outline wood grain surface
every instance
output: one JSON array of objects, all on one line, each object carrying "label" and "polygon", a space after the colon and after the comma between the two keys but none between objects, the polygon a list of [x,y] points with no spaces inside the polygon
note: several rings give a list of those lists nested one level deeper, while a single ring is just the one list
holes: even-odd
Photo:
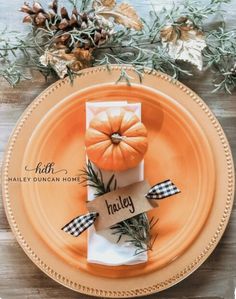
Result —
[{"label": "wood grain surface", "polygon": [[[50,279],[33,264],[24,253],[16,241],[9,227],[5,214],[1,199],[0,204],[0,299],[50,299],[56,298],[63,299],[80,299],[89,297],[67,289]],[[218,298],[230,299],[234,298],[234,292],[236,284],[236,240],[235,236],[236,228],[236,210],[234,206],[228,226],[223,237],[214,252],[200,268],[179,284],[158,294],[151,295],[147,298],[172,299],[182,298],[195,299],[220,299]],[[5,81],[0,79],[0,160],[2,161],[3,153],[6,147],[8,138],[18,119],[24,110],[40,92],[46,88],[51,82],[45,82],[41,75],[33,74],[33,81],[26,81],[22,83],[16,88],[10,88]],[[234,158],[236,161],[236,91],[231,95],[220,93],[215,94],[211,93],[212,87],[212,75],[209,71],[182,81],[200,95],[206,102],[212,110],[220,122],[227,136],[230,143]],[[22,16],[17,10],[21,5],[23,1],[17,0],[0,0],[0,32],[7,25],[12,29],[26,30],[21,21]],[[236,0],[234,0],[229,4],[224,6],[225,12],[225,18],[228,28],[236,27],[235,21],[236,17]],[[147,16],[147,13],[152,7],[149,0],[133,0],[132,3],[137,9],[142,16]],[[169,5],[173,2],[169,0],[153,0],[153,5],[157,11],[162,5]],[[217,22],[219,18],[215,17],[211,22]]]}]

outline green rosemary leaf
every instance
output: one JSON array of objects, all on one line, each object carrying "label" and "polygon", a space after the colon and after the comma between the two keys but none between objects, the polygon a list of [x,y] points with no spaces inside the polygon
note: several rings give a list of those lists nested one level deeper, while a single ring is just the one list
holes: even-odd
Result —
[{"label": "green rosemary leaf", "polygon": [[111,188],[110,188],[113,181],[114,181],[115,177],[114,173],[110,178],[107,184],[106,189],[106,193],[110,192],[111,190]]}]

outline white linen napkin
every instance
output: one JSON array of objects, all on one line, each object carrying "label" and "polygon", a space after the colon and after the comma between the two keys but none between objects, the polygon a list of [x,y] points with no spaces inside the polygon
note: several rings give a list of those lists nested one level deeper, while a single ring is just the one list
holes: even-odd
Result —
[{"label": "white linen napkin", "polygon": [[[112,266],[129,265],[143,263],[147,261],[147,252],[144,252],[137,255],[134,255],[136,248],[131,244],[124,241],[128,238],[122,237],[119,243],[117,243],[118,235],[112,235],[110,228],[100,231],[96,231],[93,225],[88,230],[88,248],[87,259],[89,263],[93,263]],[[104,102],[86,103],[86,128],[88,128],[91,120],[97,113],[111,107],[122,107],[132,111],[141,119],[141,103],[129,104],[125,101],[121,102]],[[142,161],[135,168],[120,172],[115,172],[118,187],[122,187],[143,180],[144,178],[144,162]],[[105,183],[109,179],[114,172],[106,171],[102,171]],[[94,189],[88,186],[88,200],[94,200]]]}]

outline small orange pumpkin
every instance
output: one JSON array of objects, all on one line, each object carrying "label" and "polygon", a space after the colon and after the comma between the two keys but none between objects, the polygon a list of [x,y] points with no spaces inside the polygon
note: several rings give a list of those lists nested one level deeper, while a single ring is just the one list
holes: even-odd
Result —
[{"label": "small orange pumpkin", "polygon": [[89,127],[86,132],[85,139],[86,150],[88,158],[99,168],[106,170],[120,171],[135,167],[143,158],[148,146],[147,135],[147,131],[144,125],[140,120],[133,112],[124,110],[123,108],[111,108],[96,115],[91,121]]}]

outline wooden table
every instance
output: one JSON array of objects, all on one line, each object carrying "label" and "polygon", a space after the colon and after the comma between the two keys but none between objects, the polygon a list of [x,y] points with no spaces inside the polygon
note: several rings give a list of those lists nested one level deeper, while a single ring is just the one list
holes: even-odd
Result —
[{"label": "wooden table", "polygon": [[[33,264],[24,253],[16,241],[9,227],[1,200],[0,203],[0,298],[5,299],[38,299],[55,298],[59,299],[86,298],[90,298],[67,289],[50,279]],[[168,298],[194,298],[215,299],[220,298],[229,299],[234,298],[234,291],[236,284],[236,240],[235,236],[236,226],[236,209],[234,208],[229,224],[222,239],[212,255],[208,259],[200,268],[189,277],[177,285],[156,295],[152,295],[148,298],[157,298],[161,299]],[[40,92],[46,88],[51,82],[46,83],[43,78],[39,75],[34,74],[33,81],[26,81],[22,83],[16,88],[12,89],[5,81],[0,80],[0,157],[2,161],[3,154],[8,138],[18,119],[24,110]],[[211,75],[209,71],[194,78],[188,78],[184,82],[201,96],[213,111],[223,127],[228,138],[233,152],[234,158],[236,161],[236,91],[231,96],[223,93],[212,94],[211,91],[213,87],[211,81]],[[12,1],[0,0],[0,30],[4,28],[4,24],[8,24],[11,29],[25,30],[25,26],[21,24],[22,15],[16,11],[20,7],[23,1],[17,0]],[[233,0],[230,5],[225,5],[226,14],[226,20],[229,27],[236,27],[235,21],[236,13],[236,0]],[[133,1],[133,3],[142,16],[147,16],[147,11],[151,9],[149,0]],[[155,8],[159,9],[161,5],[173,2],[171,0],[163,1],[153,0]]]}]

